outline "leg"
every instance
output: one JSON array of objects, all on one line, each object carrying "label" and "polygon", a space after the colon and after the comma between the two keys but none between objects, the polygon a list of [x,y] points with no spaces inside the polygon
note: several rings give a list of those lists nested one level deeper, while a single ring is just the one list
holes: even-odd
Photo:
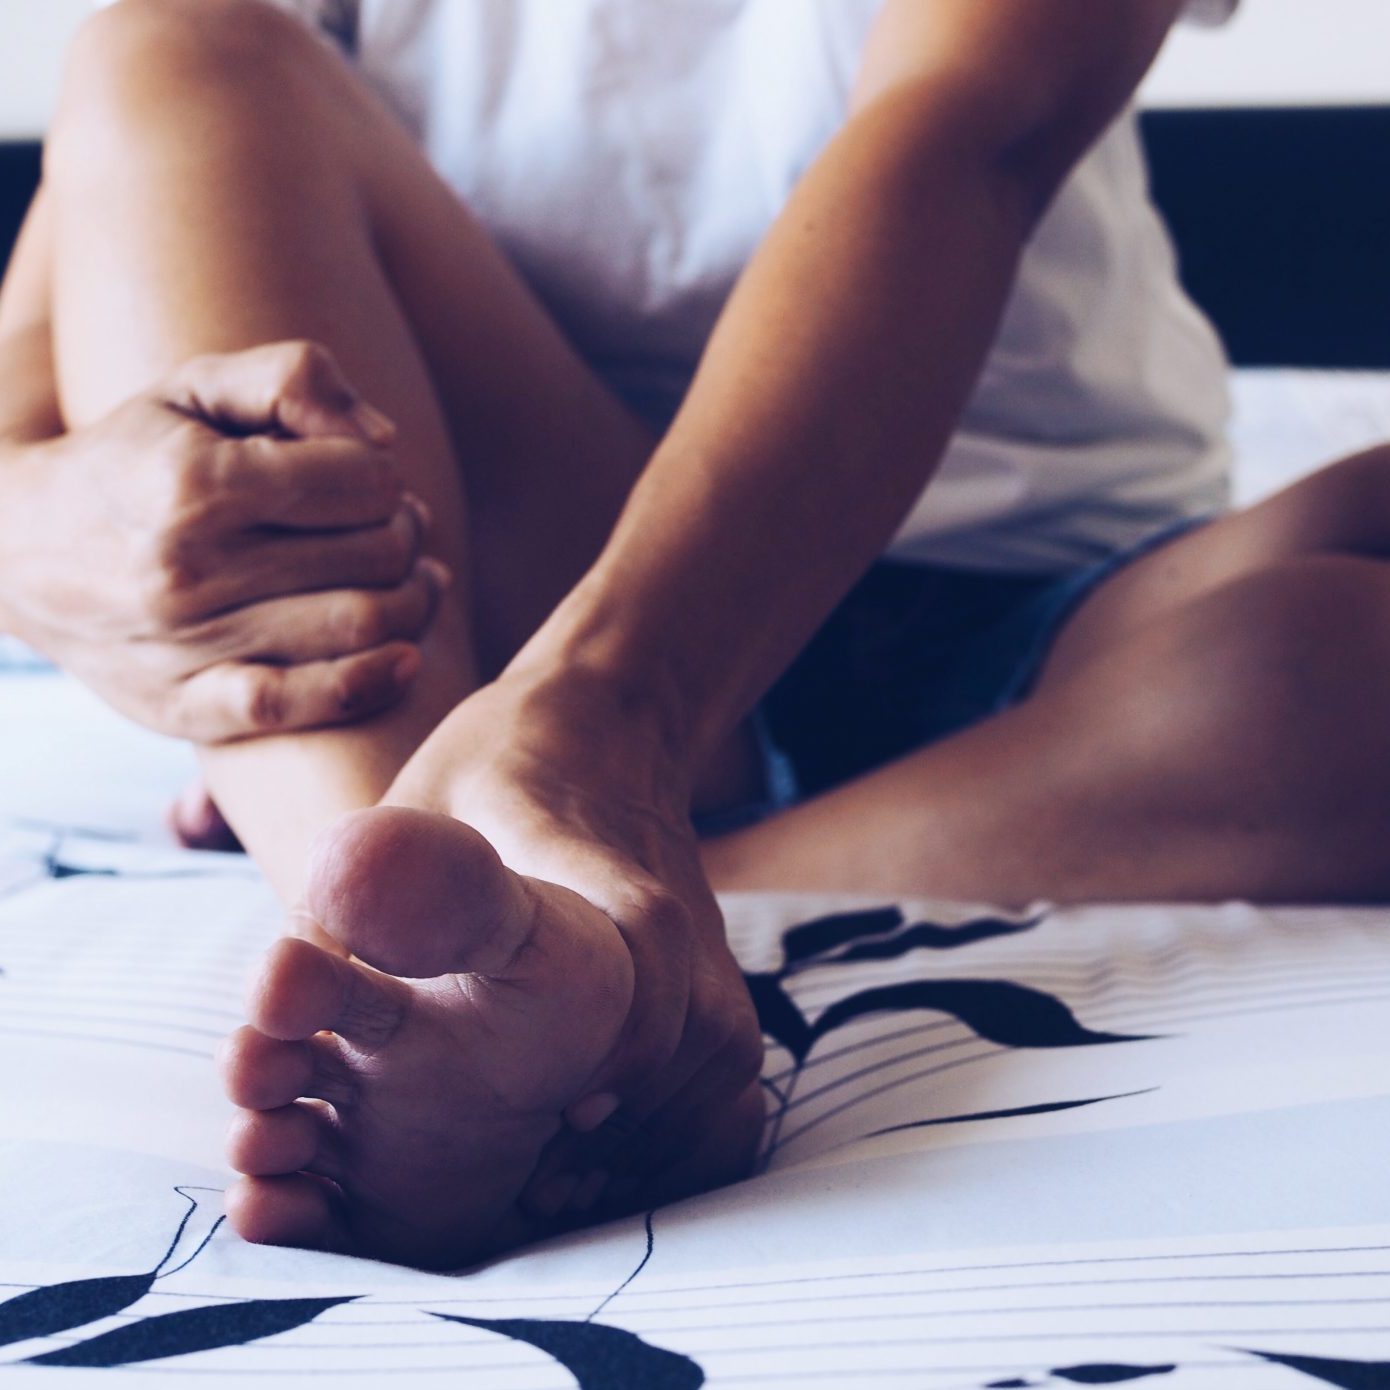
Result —
[{"label": "leg", "polygon": [[[78,53],[51,152],[58,371],[67,418],[80,422],[189,354],[290,336],[325,341],[366,395],[400,424],[400,467],[436,512],[444,558],[475,579],[473,601],[449,614],[427,657],[430,683],[405,710],[356,730],[265,742],[209,756],[215,792],[284,893],[297,897],[307,834],[338,811],[372,802],[433,722],[511,651],[581,572],[602,540],[652,442],[583,368],[478,229],[346,71],[283,17],[245,0],[128,0],[92,24]],[[481,839],[451,819],[382,809],[351,821],[325,841],[309,883],[309,906],[337,943],[379,971],[299,942],[272,955],[252,997],[252,1023],[227,1054],[228,1089],[248,1108],[234,1139],[234,1161],[263,1180],[240,1186],[231,1202],[236,1226],[257,1239],[343,1240],[363,1252],[434,1262],[460,1261],[529,1230],[513,1202],[545,1141],[605,1055],[626,1016],[627,951],[609,919],[581,899],[509,873]],[[747,1154],[719,1151],[691,1182],[709,1181],[741,1166]],[[346,1202],[330,1220],[322,1179]],[[304,1093],[332,1103],[331,1115],[296,1103]],[[102,237],[88,233],[100,206]]]},{"label": "leg", "polygon": [[[64,413],[75,424],[94,417],[188,356],[290,337],[324,341],[361,391],[398,422],[400,469],[436,514],[436,547],[460,577],[485,571],[476,608],[466,587],[438,623],[420,687],[402,708],[360,727],[209,751],[207,761],[215,792],[245,840],[288,897],[297,891],[307,837],[335,813],[374,801],[423,736],[477,681],[473,626],[493,667],[570,585],[596,550],[651,445],[645,433],[585,370],[478,227],[343,65],[292,21],[264,6],[229,0],[193,6],[173,0],[130,0],[91,21],[76,47],[48,155],[46,193],[52,220],[52,292],[58,377]],[[468,547],[469,525],[488,540],[482,557]],[[469,517],[458,467],[466,470],[476,515]],[[534,547],[509,544],[519,533],[536,537]]]},{"label": "leg", "polygon": [[1390,664],[1390,484],[1390,449],[1378,449],[1326,469],[1248,512],[1228,517],[1137,562],[1096,593],[1064,630],[1033,697],[1015,709],[769,821],[708,845],[707,865],[717,886],[920,893],[991,900],[1251,897],[1268,901],[1382,898],[1390,891],[1390,866],[1381,828],[1390,793],[1390,740],[1380,706]]}]

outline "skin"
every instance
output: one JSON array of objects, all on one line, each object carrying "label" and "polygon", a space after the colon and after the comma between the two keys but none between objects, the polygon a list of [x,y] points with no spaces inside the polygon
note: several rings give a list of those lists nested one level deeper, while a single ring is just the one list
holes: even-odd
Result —
[{"label": "skin", "polygon": [[[125,1],[80,38],[46,164],[44,199],[0,303],[0,329],[26,404],[7,436],[16,498],[123,456],[135,474],[172,403],[235,455],[264,420],[319,465],[351,448],[358,467],[388,451],[397,489],[425,500],[434,570],[417,565],[418,529],[395,539],[394,567],[364,578],[331,543],[382,539],[380,511],[279,535],[280,600],[304,600],[303,567],[319,564],[316,602],[353,600],[365,614],[358,661],[407,640],[420,661],[406,695],[370,720],[311,730],[292,701],[256,698],[256,645],[227,648],[239,695],[220,706],[224,737],[200,739],[212,794],[289,903],[303,901],[298,936],[271,953],[224,1060],[228,1091],[244,1111],[232,1136],[232,1221],[248,1238],[334,1246],[426,1264],[455,1264],[578,1219],[680,1194],[739,1174],[757,1132],[758,1027],[726,943],[710,886],[859,888],[969,896],[1342,896],[1385,891],[1374,809],[1384,803],[1385,736],[1363,683],[1336,680],[1335,651],[1390,662],[1365,635],[1385,631],[1383,453],[1341,465],[1258,509],[1176,542],[1115,578],[1068,626],[1033,697],[1018,709],[745,832],[698,845],[688,812],[756,790],[740,721],[883,544],[930,476],[987,352],[1024,242],[1059,181],[1128,96],[1177,13],[1178,0],[1007,0],[889,0],[870,40],[849,120],[796,188],[723,313],[679,417],[654,440],[588,372],[472,219],[344,67],[280,15],[244,2]],[[12,537],[0,543],[21,634],[56,628],[111,699],[157,723],[214,660],[159,687],[133,678],[129,630],[86,631],[40,577],[104,529],[79,511],[42,566]],[[143,549],[112,565],[130,593],[167,597],[169,577]],[[322,692],[324,659],[286,641],[275,681]],[[196,653],[198,622],[152,600],[164,646]],[[429,618],[391,621],[408,583],[440,590]],[[154,555],[178,558],[183,511],[166,514]],[[233,603],[218,618],[261,633],[253,602]],[[184,429],[174,452],[187,473],[197,440]],[[273,512],[268,482],[246,516]],[[188,360],[203,384],[188,409]]]}]

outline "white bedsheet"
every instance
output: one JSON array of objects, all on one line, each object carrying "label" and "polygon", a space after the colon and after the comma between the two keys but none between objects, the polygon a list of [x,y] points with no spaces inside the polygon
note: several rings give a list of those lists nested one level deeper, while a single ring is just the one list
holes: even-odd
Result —
[{"label": "white bedsheet", "polygon": [[118,1383],[274,1387],[323,1382],[651,1390],[767,1386],[985,1387],[1160,1381],[1175,1387],[1390,1386],[1390,914],[1379,910],[1134,906],[1012,913],[981,906],[792,898],[728,899],[730,926],[770,1028],[766,1171],[734,1189],[547,1245],[452,1278],[344,1258],[246,1247],[217,1226],[223,1120],[209,1062],[217,1037],[236,1024],[241,977],[277,927],[276,906],[244,860],[172,850],[162,836],[162,808],[193,767],[186,751],[126,726],[65,678],[30,669],[0,676],[0,1366],[8,1384]]},{"label": "white bedsheet", "polygon": [[1257,501],[1321,465],[1390,439],[1390,372],[1356,371],[1313,371],[1301,369],[1240,370],[1233,374],[1231,435],[1235,451],[1234,500],[1238,506]]}]

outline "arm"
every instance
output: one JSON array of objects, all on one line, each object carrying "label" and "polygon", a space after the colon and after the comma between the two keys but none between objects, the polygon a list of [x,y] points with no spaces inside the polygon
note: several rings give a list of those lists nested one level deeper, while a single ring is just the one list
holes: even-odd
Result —
[{"label": "arm", "polygon": [[[315,371],[298,370],[303,356],[292,348],[201,360],[86,429],[67,433],[56,394],[48,300],[50,229],[42,191],[26,221],[0,295],[0,628],[19,636],[77,674],[125,714],[162,732],[210,743],[363,717],[400,699],[414,674],[413,640],[427,624],[441,577],[431,568],[411,572],[420,525],[401,511],[401,492],[371,415],[354,418],[331,363],[312,359]],[[387,526],[351,554],[313,553],[322,536],[260,527],[292,498],[302,514],[292,526]],[[285,432],[286,418],[336,437],[297,449],[290,441],[228,440],[224,427],[235,423]],[[243,486],[242,515],[208,507],[214,466]],[[232,537],[246,537],[240,555],[220,568],[204,559],[193,584],[179,557],[215,554]],[[386,587],[346,591],[331,586],[384,582]]]},{"label": "arm", "polygon": [[741,281],[716,330],[683,410],[646,471],[600,561],[526,651],[518,666],[531,671],[591,670],[632,709],[646,710],[682,760],[704,756],[756,700],[886,542],[935,469],[992,341],[1025,240],[1061,180],[1130,94],[1178,12],[1178,0],[1130,0],[1099,6],[1088,0],[896,0],[886,6],[872,34],[847,123],[802,181]]},{"label": "arm", "polygon": [[581,1128],[618,1097],[630,1122],[651,1122],[645,1156],[557,1152],[550,1164],[660,1170],[715,1134],[758,1068],[757,1025],[726,945],[686,816],[697,770],[881,549],[934,471],[992,342],[1024,244],[1060,182],[1132,91],[1177,14],[1180,0],[932,0],[889,0],[872,34],[847,123],[802,180],[737,286],[710,342],[684,407],[647,467],[601,557],[499,679],[450,716],[401,775],[391,799],[441,807],[482,829],[515,869],[570,886],[607,911],[625,933],[639,986],[625,1038],[592,1101],[570,1117]]}]

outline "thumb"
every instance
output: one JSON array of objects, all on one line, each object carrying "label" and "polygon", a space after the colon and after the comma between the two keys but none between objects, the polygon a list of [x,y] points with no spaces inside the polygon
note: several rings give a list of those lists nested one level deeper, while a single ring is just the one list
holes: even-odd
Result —
[{"label": "thumb", "polygon": [[303,438],[330,435],[358,438],[379,448],[391,444],[396,430],[390,419],[362,399],[347,380],[333,355],[323,346],[308,341],[286,341],[227,354],[209,354],[194,358],[178,369],[164,384],[162,395],[167,403],[225,431],[236,433],[276,433]]}]

